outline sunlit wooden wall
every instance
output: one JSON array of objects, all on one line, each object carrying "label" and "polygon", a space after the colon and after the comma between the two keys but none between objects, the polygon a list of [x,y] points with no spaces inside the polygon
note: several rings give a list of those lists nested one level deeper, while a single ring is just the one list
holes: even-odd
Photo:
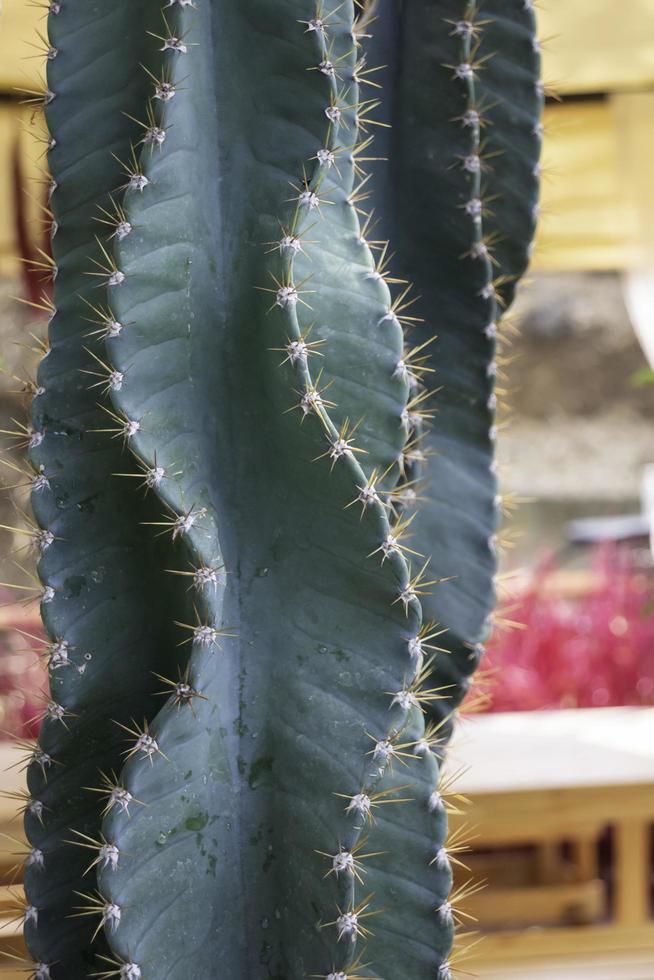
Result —
[{"label": "sunlit wooden wall", "polygon": [[[654,88],[654,0],[542,0],[539,9],[540,32],[544,42],[544,72],[546,81],[553,83],[564,97],[564,102],[547,107],[543,217],[534,264],[541,269],[629,269],[640,262],[654,228],[654,204],[650,174],[654,157],[654,96],[647,93]],[[39,85],[40,63],[32,44],[39,45],[38,30],[44,31],[43,12],[25,0],[4,0],[0,23],[0,94]],[[0,103],[0,273],[15,270],[11,169],[12,146],[19,128],[19,110],[7,101]],[[24,138],[25,167],[34,170],[43,146],[29,144],[29,137]],[[604,100],[571,98],[606,93]]]}]

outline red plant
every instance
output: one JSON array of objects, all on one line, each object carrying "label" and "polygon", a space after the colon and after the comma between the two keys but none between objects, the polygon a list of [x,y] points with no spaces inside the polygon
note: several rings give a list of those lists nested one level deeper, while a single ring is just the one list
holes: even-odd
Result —
[{"label": "red plant", "polygon": [[44,643],[39,643],[39,638],[44,636],[37,605],[33,604],[28,605],[12,602],[10,597],[5,594],[1,597],[11,600],[0,608],[0,736],[34,737],[38,731],[38,719],[43,714],[45,693],[47,686],[47,673],[43,660]]},{"label": "red plant", "polygon": [[541,564],[531,584],[512,607],[511,618],[525,625],[524,629],[507,631],[497,635],[489,646],[489,661],[494,669],[491,711],[503,711],[631,705],[654,705],[654,586],[652,574],[636,568],[633,550],[613,544],[598,549],[588,579],[588,589],[580,595],[568,596],[555,590],[555,561],[549,559]]}]

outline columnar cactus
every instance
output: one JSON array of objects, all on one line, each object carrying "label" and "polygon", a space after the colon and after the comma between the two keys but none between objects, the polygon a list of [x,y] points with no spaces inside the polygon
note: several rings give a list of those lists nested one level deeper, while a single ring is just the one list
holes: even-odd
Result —
[{"label": "columnar cactus", "polygon": [[[531,3],[518,0],[401,0],[238,0],[62,0],[48,4],[47,116],[55,275],[49,351],[41,363],[28,433],[35,525],[26,530],[38,551],[51,692],[29,768],[24,823],[36,860],[27,860],[25,932],[37,980],[98,976],[140,980],[232,978],[446,980],[454,975],[453,931],[465,919],[450,891],[459,839],[446,842],[450,784],[439,777],[443,739],[477,660],[492,604],[497,493],[492,469],[496,325],[525,263],[534,225],[541,98]],[[392,251],[374,228],[378,218],[397,244],[400,275],[416,278],[420,300],[388,272]],[[368,48],[383,50],[388,70],[368,64]]]}]

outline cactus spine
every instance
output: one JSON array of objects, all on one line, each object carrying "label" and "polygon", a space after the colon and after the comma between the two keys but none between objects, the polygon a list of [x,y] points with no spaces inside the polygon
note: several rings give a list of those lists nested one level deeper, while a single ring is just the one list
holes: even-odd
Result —
[{"label": "cactus spine", "polygon": [[[40,365],[28,456],[41,481],[32,494],[52,697],[28,771],[25,829],[38,860],[27,861],[25,931],[38,980],[95,976],[140,980],[230,977],[445,980],[453,976],[452,936],[470,885],[448,898],[459,840],[446,841],[450,786],[440,775],[442,735],[465,687],[492,602],[495,485],[491,470],[495,324],[534,227],[514,181],[486,233],[482,101],[474,76],[487,66],[498,91],[518,74],[536,84],[532,13],[516,0],[495,16],[495,59],[474,63],[487,22],[472,3],[413,4],[253,0],[237,4],[205,0],[66,0],[48,5],[47,117],[55,273],[49,352]],[[388,246],[375,238],[367,166],[387,154],[401,182],[378,203],[379,218],[397,234],[400,266],[412,267],[443,340],[434,346],[405,282],[390,277]],[[385,40],[402,37],[407,50],[390,64],[398,124],[373,146],[382,76],[365,59],[376,14]],[[523,124],[534,127],[541,97],[516,108],[509,95],[508,109],[489,108],[507,157]],[[447,421],[439,437],[425,385],[436,364],[451,380],[440,401]],[[525,199],[537,191],[522,171],[537,150],[536,137],[520,144],[518,171]],[[433,438],[440,471],[421,486]],[[502,274],[492,272],[495,240]],[[449,594],[440,580],[459,575]]]}]

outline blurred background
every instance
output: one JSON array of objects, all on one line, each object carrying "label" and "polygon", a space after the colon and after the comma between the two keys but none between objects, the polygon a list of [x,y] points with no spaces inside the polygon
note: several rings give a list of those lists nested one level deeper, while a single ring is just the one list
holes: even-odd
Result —
[{"label": "blurred background", "polygon": [[[483,879],[488,887],[470,900],[460,921],[486,940],[460,956],[460,970],[496,979],[654,980],[652,826],[654,822],[654,581],[651,534],[654,503],[654,0],[593,0],[593,4],[546,0],[539,9],[547,98],[541,220],[530,279],[510,317],[514,336],[501,384],[510,391],[511,417],[503,421],[498,445],[502,495],[507,518],[501,537],[501,602],[485,668],[469,697],[470,709],[455,739],[450,763],[472,805],[464,814],[453,804],[453,844],[460,882]],[[9,529],[27,505],[21,450],[29,439],[22,395],[30,390],[46,330],[48,299],[47,179],[41,171],[46,143],[38,109],[25,101],[42,80],[38,32],[43,30],[42,11],[25,0],[5,0],[0,27],[0,428],[3,432],[0,478],[10,490],[0,496],[0,584],[0,609],[0,731],[30,738],[43,687],[36,583],[22,541]],[[20,887],[14,867],[22,833],[12,800],[0,800],[0,948],[16,948],[15,895]],[[9,793],[20,787],[21,773],[13,768],[0,778]],[[14,750],[0,741],[0,763]]]}]

